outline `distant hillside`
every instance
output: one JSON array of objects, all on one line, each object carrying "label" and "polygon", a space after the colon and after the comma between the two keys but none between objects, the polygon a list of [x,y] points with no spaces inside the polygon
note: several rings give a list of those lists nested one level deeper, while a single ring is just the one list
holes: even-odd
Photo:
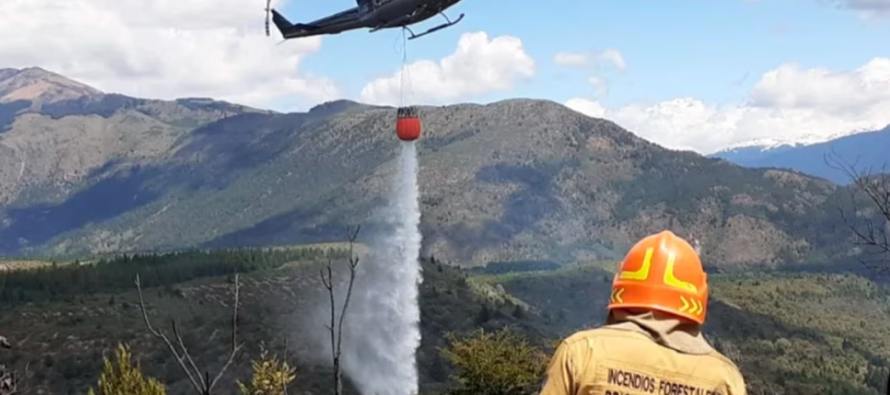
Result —
[{"label": "distant hillside", "polygon": [[[287,393],[298,395],[331,395],[328,369],[310,352],[318,347],[306,330],[324,327],[309,314],[325,296],[318,274],[320,250],[294,250],[290,252],[222,251],[199,254],[119,260],[99,267],[82,266],[30,272],[2,273],[0,324],[14,347],[0,354],[0,362],[23,370],[27,364],[32,374],[25,383],[34,393],[81,394],[97,381],[102,359],[119,341],[129,343],[143,371],[168,385],[170,394],[192,393],[188,379],[162,341],[147,334],[132,279],[137,271],[143,274],[145,300],[155,328],[169,332],[170,319],[176,319],[184,340],[197,365],[214,373],[230,351],[231,300],[231,271],[238,267],[241,279],[238,340],[246,343],[245,354],[237,360],[217,388],[219,395],[235,395],[235,379],[245,380],[250,374],[249,358],[257,358],[262,345],[281,356],[287,343],[287,359],[297,367],[296,380]],[[822,394],[877,395],[883,393],[890,357],[890,291],[884,286],[850,274],[747,274],[740,276],[713,274],[705,336],[740,366],[751,394],[813,395]],[[420,284],[421,344],[417,354],[421,394],[442,394],[453,385],[452,367],[440,352],[450,331],[461,335],[480,328],[490,331],[509,326],[546,351],[557,340],[577,330],[604,323],[612,273],[593,264],[543,272],[507,273],[495,276],[469,276],[462,270],[422,259],[424,281]],[[346,374],[346,394],[356,394],[354,387]],[[366,285],[360,277],[357,286]]]},{"label": "distant hillside", "polygon": [[38,106],[43,103],[51,103],[85,97],[94,97],[103,95],[100,91],[94,88],[37,67],[21,69],[0,69],[0,103],[28,102]]},{"label": "distant hillside", "polygon": [[770,156],[807,146],[806,144],[798,143],[780,143],[775,145],[767,145],[753,144],[730,148],[708,155],[708,157],[724,159],[740,165],[746,166],[750,163],[754,163]]},{"label": "distant hillside", "polygon": [[[753,274],[740,275],[709,275],[711,297],[704,333],[715,346],[736,362],[743,372],[750,394],[814,395],[819,394],[884,394],[890,359],[890,317],[887,313],[890,296],[886,284],[876,284],[853,274],[823,273],[783,273]],[[482,279],[528,305],[533,314],[541,318],[548,333],[556,333],[562,336],[580,328],[598,326],[605,318],[613,273],[607,272],[595,266],[582,266],[553,271],[491,276]]]},{"label": "distant hillside", "polygon": [[[201,125],[238,114],[267,112],[228,103],[198,99],[167,101],[139,99],[116,94],[105,94],[93,88],[39,68],[0,70],[0,204],[53,205],[69,200],[76,191],[92,185],[102,185],[107,176],[124,168],[140,166],[169,160],[175,141]],[[93,201],[89,205],[102,206],[102,201]]]},{"label": "distant hillside", "polygon": [[[343,224],[361,222],[372,228],[373,212],[386,198],[400,142],[394,136],[395,109],[341,101],[319,106],[306,113],[277,114],[205,99],[187,99],[168,102],[89,92],[77,99],[67,99],[39,106],[6,107],[11,128],[0,136],[0,196],[9,202],[0,213],[0,252],[10,254],[63,254],[182,248],[188,246],[233,246],[322,242],[342,239]],[[636,238],[667,227],[700,239],[709,264],[724,266],[832,259],[847,254],[849,233],[837,223],[838,188],[828,182],[785,171],[748,169],[692,153],[671,151],[636,137],[610,121],[587,117],[552,101],[515,99],[484,105],[468,104],[420,108],[426,130],[419,144],[425,256],[475,266],[492,261],[532,260],[564,263],[617,258]]]},{"label": "distant hillside", "polygon": [[886,165],[890,165],[890,158],[887,154],[890,143],[890,126],[882,130],[849,135],[828,141],[809,145],[803,144],[771,146],[766,147],[758,146],[736,148],[709,155],[712,157],[725,159],[736,164],[749,167],[771,167],[793,169],[811,175],[828,179],[836,183],[844,185],[851,183],[849,177],[842,171],[831,167],[826,161],[826,155],[835,155],[851,164],[855,163],[860,170],[871,168],[879,170]]}]

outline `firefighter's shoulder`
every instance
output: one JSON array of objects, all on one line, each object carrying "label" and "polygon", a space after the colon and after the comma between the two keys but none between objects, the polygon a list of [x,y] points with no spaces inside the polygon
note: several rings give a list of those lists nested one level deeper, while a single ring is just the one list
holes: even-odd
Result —
[{"label": "firefighter's shoulder", "polygon": [[724,354],[715,349],[710,355],[722,362],[726,369],[727,373],[727,377],[732,387],[735,387],[737,392],[734,393],[745,393],[740,391],[745,390],[745,382],[741,371],[735,362]]},{"label": "firefighter's shoulder", "polygon": [[560,344],[569,347],[573,347],[581,345],[587,346],[599,340],[614,338],[638,338],[641,340],[649,340],[646,336],[637,332],[620,329],[613,326],[606,325],[594,328],[580,330],[570,335],[563,340]]},{"label": "firefighter's shoulder", "polygon": [[739,369],[735,362],[724,354],[719,351],[715,349],[713,353],[711,355],[719,360],[725,364],[729,367],[736,370],[740,370]]}]

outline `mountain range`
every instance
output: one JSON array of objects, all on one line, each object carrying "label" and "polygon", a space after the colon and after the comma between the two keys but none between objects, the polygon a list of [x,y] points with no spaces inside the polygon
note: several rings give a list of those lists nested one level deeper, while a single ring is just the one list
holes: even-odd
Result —
[{"label": "mountain range", "polygon": [[[374,229],[376,209],[387,198],[400,144],[394,134],[395,108],[342,101],[326,103],[301,113],[280,113],[204,98],[153,100],[108,93],[40,68],[0,69],[0,253],[7,255],[65,255],[207,247],[284,244],[340,240],[346,224],[361,223]],[[471,104],[419,107],[426,130],[418,143],[422,205],[423,255],[457,264],[474,265],[503,261],[536,260],[564,263],[617,258],[635,239],[666,227],[699,240],[708,264],[719,266],[843,259],[850,253],[849,232],[839,224],[836,208],[846,205],[842,186],[794,171],[745,168],[717,158],[669,150],[633,135],[611,121],[586,116],[547,100],[511,99],[485,105]]]},{"label": "mountain range", "polygon": [[890,124],[885,128],[880,130],[842,134],[827,139],[804,138],[791,141],[769,140],[754,141],[722,150],[708,156],[725,159],[739,165],[750,167],[793,169],[811,175],[824,178],[845,186],[851,182],[851,176],[843,169],[850,165],[857,172],[884,172],[884,167],[888,161],[887,153],[890,148]]}]

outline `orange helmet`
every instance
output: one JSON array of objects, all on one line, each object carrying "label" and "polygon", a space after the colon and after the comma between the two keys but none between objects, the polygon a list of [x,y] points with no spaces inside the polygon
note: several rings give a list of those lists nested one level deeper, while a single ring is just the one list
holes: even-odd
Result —
[{"label": "orange helmet", "polygon": [[702,325],[705,320],[708,296],[707,277],[697,252],[688,242],[668,230],[644,238],[631,248],[621,263],[613,281],[611,299],[607,309],[630,308],[642,308],[661,311],[691,320]]}]

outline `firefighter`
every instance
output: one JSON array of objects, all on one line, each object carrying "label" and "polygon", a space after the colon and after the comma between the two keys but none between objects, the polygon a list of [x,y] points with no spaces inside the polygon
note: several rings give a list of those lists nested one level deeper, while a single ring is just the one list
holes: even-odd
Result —
[{"label": "firefighter", "polygon": [[552,357],[544,386],[539,395],[620,395],[643,394],[667,395],[745,395],[746,389],[742,374],[734,363],[711,346],[701,334],[701,327],[705,321],[708,296],[707,278],[696,249],[685,240],[668,230],[642,238],[625,256],[613,281],[606,325],[598,328],[580,331],[563,340]]}]

